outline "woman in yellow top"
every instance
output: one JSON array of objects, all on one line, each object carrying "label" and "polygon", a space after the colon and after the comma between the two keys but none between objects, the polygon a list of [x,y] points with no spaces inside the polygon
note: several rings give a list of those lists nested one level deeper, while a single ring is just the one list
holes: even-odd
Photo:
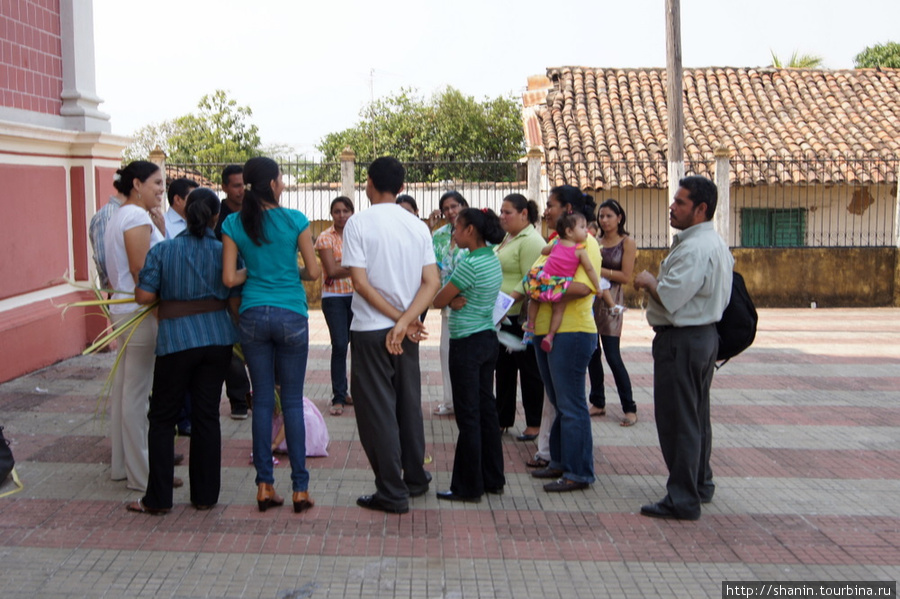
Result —
[{"label": "woman in yellow top", "polygon": [[[583,268],[579,267],[566,295],[568,299],[561,326],[554,339],[552,353],[541,350],[540,343],[549,330],[551,307],[549,303],[541,304],[535,324],[535,348],[538,367],[550,402],[556,410],[556,416],[550,430],[549,445],[550,457],[549,466],[534,471],[532,475],[537,478],[557,479],[543,486],[547,492],[564,492],[587,488],[594,481],[592,433],[585,392],[585,379],[588,363],[597,345],[597,331],[593,316],[593,296],[595,291]],[[551,227],[555,227],[557,221],[563,214],[579,212],[590,222],[596,220],[594,200],[573,186],[560,186],[551,189],[545,215]],[[595,271],[600,272],[602,260],[599,245],[593,237],[587,237],[586,249]]]}]

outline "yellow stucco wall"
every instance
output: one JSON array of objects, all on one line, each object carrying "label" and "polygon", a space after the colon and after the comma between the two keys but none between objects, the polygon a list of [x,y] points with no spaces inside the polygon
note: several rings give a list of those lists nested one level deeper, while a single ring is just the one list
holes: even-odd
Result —
[{"label": "yellow stucco wall", "polygon": [[[857,307],[900,306],[900,251],[894,248],[732,248],[735,259],[735,269],[743,275],[751,296],[758,307],[808,307],[814,300],[818,307]],[[639,250],[634,272],[646,269],[655,274],[659,263],[668,250]],[[640,306],[640,295],[630,286],[625,292],[629,306]]]}]

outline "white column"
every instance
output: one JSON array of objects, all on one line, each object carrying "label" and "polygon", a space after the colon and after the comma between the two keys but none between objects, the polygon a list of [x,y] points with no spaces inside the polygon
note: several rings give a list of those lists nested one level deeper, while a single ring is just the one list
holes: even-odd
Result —
[{"label": "white column", "polygon": [[541,183],[541,173],[543,153],[538,147],[532,147],[527,154],[527,189],[526,194],[527,198],[534,201],[542,208]]},{"label": "white column", "polygon": [[60,21],[63,81],[61,96],[63,103],[59,113],[66,119],[67,128],[79,131],[110,132],[109,115],[100,111],[98,107],[102,101],[96,94],[92,4],[92,0],[60,0]]},{"label": "white column", "polygon": [[716,230],[729,246],[733,245],[731,235],[730,219],[731,215],[730,204],[730,149],[721,146],[714,151],[716,167],[716,184],[718,192],[718,199],[716,212],[714,216],[714,226]]},{"label": "white column", "polygon": [[341,194],[346,197],[350,198],[354,198],[355,190],[355,154],[349,146],[341,152],[340,159],[341,183]]}]

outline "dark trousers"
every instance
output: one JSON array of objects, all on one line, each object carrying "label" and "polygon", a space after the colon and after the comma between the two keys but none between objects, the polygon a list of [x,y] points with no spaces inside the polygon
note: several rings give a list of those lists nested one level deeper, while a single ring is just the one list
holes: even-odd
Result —
[{"label": "dark trousers", "polygon": [[248,406],[246,396],[251,390],[250,382],[243,361],[234,354],[226,366],[227,369],[224,380],[226,387],[226,394],[229,400],[232,412],[243,412],[247,410]]},{"label": "dark trousers", "polygon": [[[517,384],[521,387],[522,400],[527,427],[540,427],[543,404],[544,388],[538,369],[533,345],[528,345],[524,351],[508,352],[504,346],[499,345],[496,362],[496,392],[499,427],[506,428],[513,426],[516,414],[516,396]],[[510,325],[502,325],[500,329],[521,338],[523,334],[521,326],[517,321]]]},{"label": "dark trousers", "polygon": [[637,408],[633,398],[632,386],[629,375],[622,359],[620,349],[620,338],[615,336],[600,335],[600,345],[593,354],[588,366],[588,371],[591,388],[589,400],[592,405],[599,408],[605,408],[606,403],[604,383],[604,375],[602,361],[602,354],[606,354],[606,360],[612,372],[621,404],[624,413],[636,413]]},{"label": "dark trousers", "polygon": [[486,489],[499,489],[505,485],[502,448],[495,398],[492,393],[492,381],[499,343],[495,331],[490,330],[476,333],[462,339],[449,339],[449,370],[453,395],[454,413],[459,430],[450,489],[453,493],[465,497],[480,497]]},{"label": "dark trousers", "polygon": [[710,392],[718,344],[715,324],[695,327],[669,328],[658,330],[653,342],[652,351],[654,362],[654,398],[655,416],[661,450],[668,470],[667,495],[662,502],[683,517],[694,517],[700,515],[700,501],[712,499],[715,488],[709,463],[712,438],[710,418]]},{"label": "dark trousers", "polygon": [[402,355],[390,355],[384,344],[389,329],[372,331],[351,331],[351,350],[354,367],[351,373],[351,392],[354,399],[354,409],[361,443],[375,475],[376,496],[383,504],[396,508],[407,508],[409,492],[427,489],[430,476],[424,471],[425,441],[421,402],[421,378],[419,364],[419,345],[406,339],[402,342]]},{"label": "dark trousers", "polygon": [[212,505],[218,502],[221,479],[221,435],[219,417],[219,403],[224,376],[232,350],[231,345],[201,347],[156,357],[152,395],[150,400],[148,444],[149,454],[149,477],[147,491],[143,501],[147,507],[160,509],[171,508],[173,500],[174,448],[175,426],[182,408],[184,396],[189,392],[192,400],[192,434],[190,438],[189,469],[191,502],[197,505]]},{"label": "dark trousers", "polygon": [[331,342],[331,356],[330,367],[333,399],[332,404],[345,404],[348,390],[347,375],[347,360],[350,330],[350,326],[352,322],[352,296],[322,298],[321,303],[322,312],[329,330]]}]

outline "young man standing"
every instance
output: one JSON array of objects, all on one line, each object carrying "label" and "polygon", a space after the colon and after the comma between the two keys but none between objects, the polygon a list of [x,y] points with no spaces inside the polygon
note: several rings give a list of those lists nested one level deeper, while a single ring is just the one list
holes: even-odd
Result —
[{"label": "young man standing", "polygon": [[407,513],[409,498],[427,493],[431,477],[424,469],[425,447],[421,400],[421,384],[418,341],[425,338],[425,331],[418,317],[431,303],[441,283],[427,225],[394,202],[404,183],[405,169],[396,158],[380,157],[369,166],[366,193],[373,206],[350,217],[344,229],[342,266],[350,268],[354,291],[352,303],[351,348],[354,367],[351,376],[351,387],[360,439],[375,475],[376,493],[359,497],[356,503],[361,507],[393,513]]},{"label": "young man standing", "polygon": [[[235,420],[246,420],[248,416],[248,407],[247,398],[251,390],[250,384],[243,361],[233,355],[225,381],[226,393],[231,406],[231,418]],[[219,217],[214,230],[216,236],[221,242],[222,236],[222,225],[227,216],[234,212],[240,212],[244,196],[243,170],[241,165],[232,164],[225,167],[222,174],[222,190],[227,196],[221,204]]]},{"label": "young man standing", "polygon": [[185,208],[187,196],[192,190],[198,188],[198,183],[191,179],[182,177],[173,181],[169,186],[167,192],[169,207],[164,216],[165,224],[165,233],[166,239],[172,239],[187,228],[187,224],[185,218]]},{"label": "young man standing", "polygon": [[655,416],[662,453],[669,472],[666,496],[659,502],[641,506],[641,515],[659,518],[698,520],[701,514],[701,504],[712,500],[715,488],[709,463],[711,450],[710,391],[718,346],[718,336],[715,323],[719,321],[730,297],[734,257],[711,223],[717,204],[717,189],[713,182],[703,177],[691,176],[681,180],[670,209],[670,225],[681,232],[675,235],[670,252],[661,264],[658,279],[645,270],[635,277],[635,288],[646,290],[650,297],[646,318],[656,333],[652,348],[654,363],[654,398]]}]

